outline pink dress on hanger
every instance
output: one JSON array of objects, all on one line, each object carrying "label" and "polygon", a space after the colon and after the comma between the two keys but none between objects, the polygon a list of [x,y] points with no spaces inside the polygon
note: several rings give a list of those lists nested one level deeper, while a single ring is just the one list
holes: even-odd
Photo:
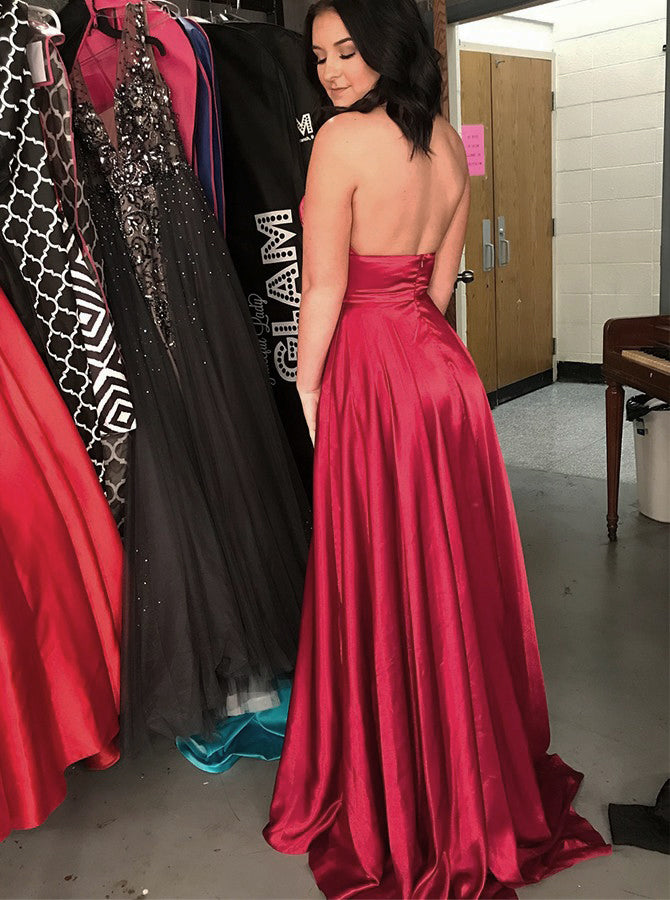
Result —
[{"label": "pink dress on hanger", "polygon": [[[155,53],[156,64],[163,79],[169,88],[175,118],[188,162],[192,162],[194,129],[196,112],[197,64],[189,41],[177,21],[165,11],[151,2],[145,3],[150,34],[160,40],[166,50],[166,54]],[[114,10],[118,11],[116,27],[122,27],[123,15],[128,0],[86,0],[91,16],[86,33],[81,43],[76,57],[86,81],[93,104],[99,114],[112,107],[114,87],[116,81],[118,50],[118,41],[105,35],[94,26],[99,10]]]}]

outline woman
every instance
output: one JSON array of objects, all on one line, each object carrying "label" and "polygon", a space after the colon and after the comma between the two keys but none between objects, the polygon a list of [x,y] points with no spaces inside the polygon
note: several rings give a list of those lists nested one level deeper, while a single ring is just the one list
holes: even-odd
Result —
[{"label": "woman", "polygon": [[317,134],[308,178],[305,207],[305,244],[297,384],[315,444],[314,525],[297,664],[286,739],[265,837],[274,848],[287,853],[307,853],[318,884],[327,897],[514,897],[514,887],[541,879],[582,859],[610,852],[602,837],[570,807],[582,777],[548,750],[549,730],[543,680],[514,509],[487,398],[467,350],[444,318],[463,251],[470,196],[466,157],[458,135],[438,113],[441,76],[413,0],[321,0],[310,8],[305,26],[311,66],[336,112]]}]

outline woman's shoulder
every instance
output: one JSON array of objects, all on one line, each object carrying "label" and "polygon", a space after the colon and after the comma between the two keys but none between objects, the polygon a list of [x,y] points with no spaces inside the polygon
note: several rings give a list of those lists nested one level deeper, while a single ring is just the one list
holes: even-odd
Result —
[{"label": "woman's shoulder", "polygon": [[434,127],[434,138],[442,144],[443,151],[448,154],[460,169],[465,173],[468,171],[468,160],[463,141],[460,135],[449,121],[442,116],[436,116]]},{"label": "woman's shoulder", "polygon": [[[368,141],[378,139],[386,133],[397,135],[399,128],[381,108],[368,113],[357,112],[353,111],[335,116],[326,122],[320,129],[317,135],[317,142],[323,146],[336,146],[340,144],[364,143]],[[445,117],[439,114],[434,119],[433,127],[434,139],[447,147],[459,157],[465,158],[465,152],[462,140],[458,132]]]},{"label": "woman's shoulder", "polygon": [[317,134],[315,144],[321,146],[332,147],[345,144],[350,145],[356,142],[360,143],[369,140],[370,136],[378,132],[383,125],[383,118],[373,113],[365,113],[352,111],[334,116],[322,125]]},{"label": "woman's shoulder", "polygon": [[448,146],[449,150],[461,159],[465,159],[465,149],[460,135],[450,122],[442,115],[437,115],[434,121],[434,137]]},{"label": "woman's shoulder", "polygon": [[335,116],[324,123],[317,133],[313,148],[312,159],[324,162],[331,162],[347,166],[355,166],[368,156],[379,135],[379,123],[377,117],[371,114],[352,111]]},{"label": "woman's shoulder", "polygon": [[[318,130],[313,150],[312,167],[327,167],[332,174],[336,171],[357,175],[368,173],[371,168],[376,169],[380,159],[396,160],[398,149],[397,139],[401,136],[400,129],[381,108],[368,113],[354,111],[334,116]],[[433,152],[432,157],[451,171],[459,170],[464,179],[468,172],[467,156],[459,132],[441,115],[437,115],[434,120],[431,148]]]}]

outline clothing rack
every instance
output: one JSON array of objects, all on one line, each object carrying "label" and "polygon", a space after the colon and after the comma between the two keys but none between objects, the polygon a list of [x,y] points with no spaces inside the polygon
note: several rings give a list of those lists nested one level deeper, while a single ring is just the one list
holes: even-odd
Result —
[{"label": "clothing rack", "polygon": [[282,0],[243,0],[226,3],[204,0],[179,0],[178,4],[184,14],[193,15],[212,21],[220,21],[220,17],[232,21],[238,20],[247,21],[265,21],[284,26],[284,13]]},{"label": "clothing rack", "polygon": [[[285,25],[283,0],[231,0],[227,3],[219,0],[156,0],[157,4],[175,15],[195,15],[211,21],[218,21],[221,14],[233,21],[237,18],[243,21],[264,21],[283,26]],[[43,9],[53,15],[65,5],[65,0],[38,0]],[[97,5],[104,9],[104,3],[100,0]],[[25,0],[26,4],[32,6],[29,2]]]}]

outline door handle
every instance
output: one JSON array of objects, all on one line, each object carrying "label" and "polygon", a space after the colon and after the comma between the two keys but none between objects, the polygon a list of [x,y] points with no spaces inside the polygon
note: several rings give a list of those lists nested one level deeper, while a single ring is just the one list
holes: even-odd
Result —
[{"label": "door handle", "polygon": [[457,279],[454,284],[454,293],[458,286],[459,282],[467,285],[468,284],[474,282],[475,278],[474,271],[466,269],[462,272],[458,273]]},{"label": "door handle", "polygon": [[498,250],[499,266],[504,266],[509,264],[510,260],[510,242],[505,235],[505,220],[504,216],[498,216]]},{"label": "door handle", "polygon": [[458,274],[457,281],[456,283],[461,282],[465,284],[474,282],[475,278],[474,271],[466,269],[462,272]]},{"label": "door handle", "polygon": [[495,247],[491,240],[491,219],[484,219],[482,223],[483,257],[482,267],[484,272],[491,271],[495,265]]}]

